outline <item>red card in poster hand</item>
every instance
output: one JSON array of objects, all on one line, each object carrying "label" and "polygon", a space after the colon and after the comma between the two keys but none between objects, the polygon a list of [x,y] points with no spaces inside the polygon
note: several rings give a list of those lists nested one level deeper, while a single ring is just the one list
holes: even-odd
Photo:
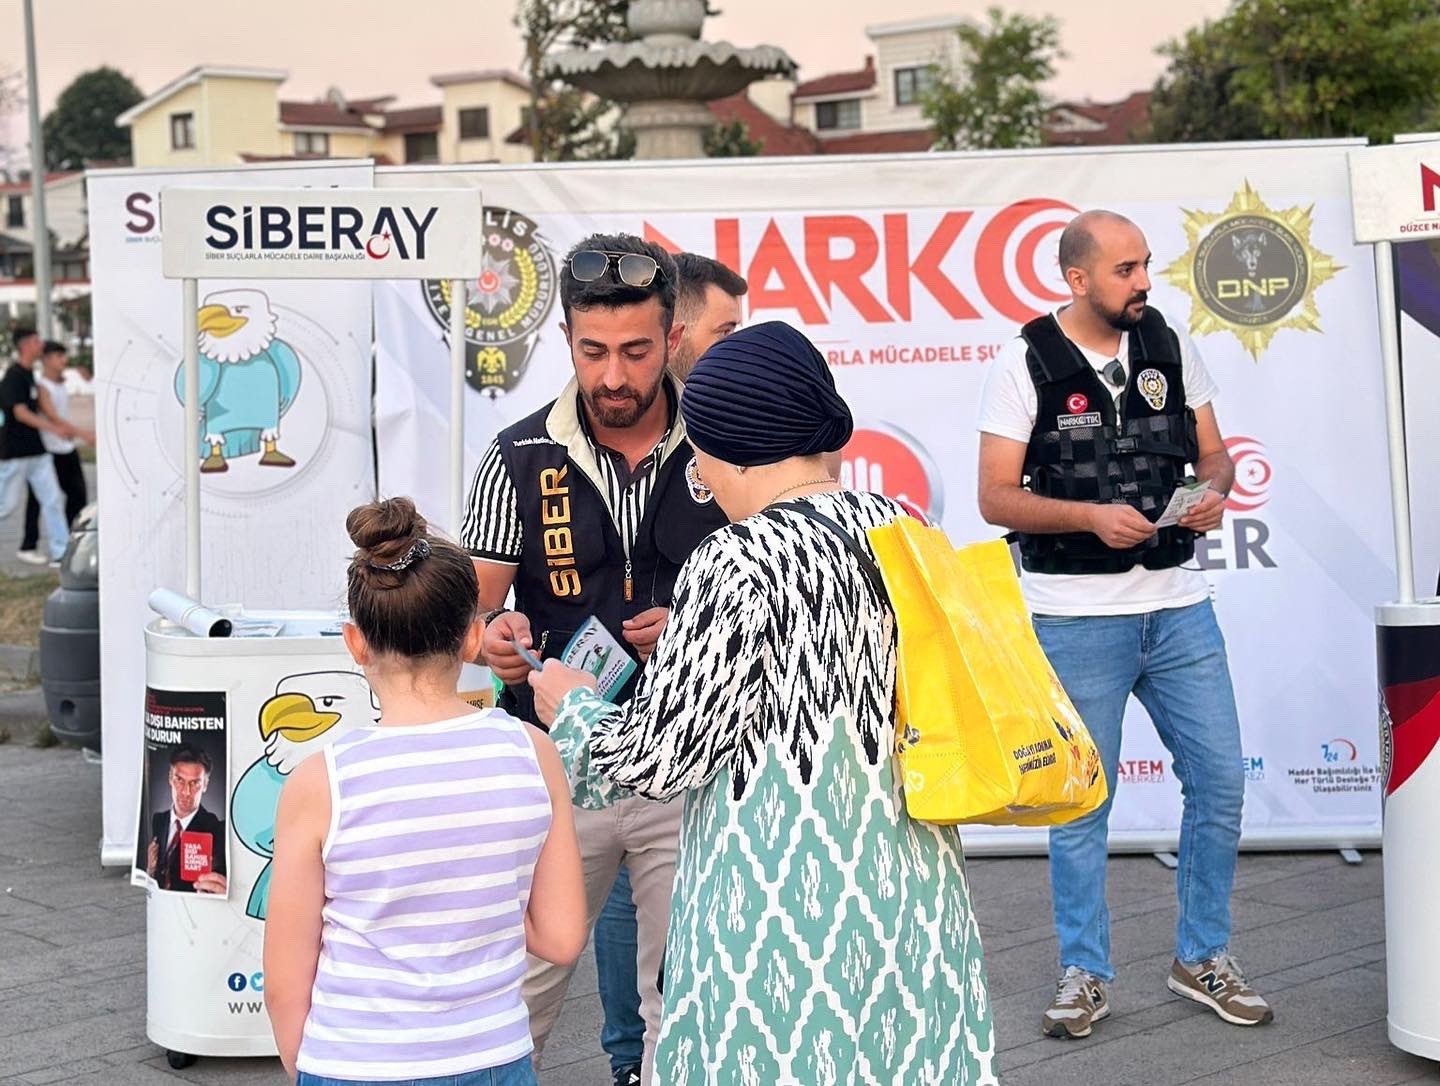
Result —
[{"label": "red card in poster hand", "polygon": [[180,877],[183,881],[192,883],[200,876],[211,872],[213,865],[213,837],[212,833],[184,831],[180,838]]}]

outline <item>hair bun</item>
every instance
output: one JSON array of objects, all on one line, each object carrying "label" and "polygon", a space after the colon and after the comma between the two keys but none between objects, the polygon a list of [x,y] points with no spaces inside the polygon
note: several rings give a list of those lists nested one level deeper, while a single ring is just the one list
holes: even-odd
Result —
[{"label": "hair bun", "polygon": [[407,497],[397,497],[370,503],[352,510],[346,520],[346,530],[358,549],[356,559],[374,566],[385,566],[401,560],[417,540],[426,537],[428,524],[418,512],[412,500]]}]

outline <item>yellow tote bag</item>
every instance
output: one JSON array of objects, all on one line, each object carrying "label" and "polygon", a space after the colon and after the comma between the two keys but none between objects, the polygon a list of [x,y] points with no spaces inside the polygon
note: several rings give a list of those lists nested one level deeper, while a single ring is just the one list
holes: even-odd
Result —
[{"label": "yellow tote bag", "polygon": [[898,621],[897,711],[897,752],[910,816],[942,824],[1052,825],[1067,822],[1099,807],[1108,795],[1098,750],[1062,688],[1033,633],[1006,545],[1000,541],[954,550],[943,531],[904,516],[867,533]]}]

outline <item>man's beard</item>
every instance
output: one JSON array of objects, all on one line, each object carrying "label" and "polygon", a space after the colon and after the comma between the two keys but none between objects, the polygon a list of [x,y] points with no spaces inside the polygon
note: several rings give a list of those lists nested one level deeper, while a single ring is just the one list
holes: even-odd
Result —
[{"label": "man's beard", "polygon": [[[600,387],[585,393],[585,400],[596,424],[608,429],[624,429],[636,425],[654,403],[660,391],[663,380],[663,368],[662,375],[652,388],[644,392],[627,385],[616,391]],[[624,397],[627,401],[622,403],[602,401],[601,397]]]},{"label": "man's beard", "polygon": [[682,341],[675,351],[669,355],[668,367],[678,380],[682,381],[686,380],[693,369],[698,359],[689,348],[688,335]]},{"label": "man's beard", "polygon": [[[1148,300],[1148,292],[1139,292],[1126,301],[1126,305],[1117,311],[1113,312],[1095,306],[1096,312],[1114,328],[1122,332],[1130,330],[1139,324],[1144,311],[1143,304]],[[1132,316],[1129,311],[1129,306],[1137,302],[1142,303],[1142,308],[1139,313]]]}]

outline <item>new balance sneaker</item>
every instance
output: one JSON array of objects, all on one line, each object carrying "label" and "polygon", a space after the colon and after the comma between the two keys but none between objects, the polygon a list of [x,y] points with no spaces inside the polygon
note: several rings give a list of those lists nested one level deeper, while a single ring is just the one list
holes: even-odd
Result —
[{"label": "new balance sneaker", "polygon": [[45,565],[50,560],[37,549],[18,550],[16,556],[19,561],[35,565]]},{"label": "new balance sneaker", "polygon": [[1208,1007],[1227,1023],[1243,1026],[1251,1026],[1269,1023],[1273,1020],[1273,1012],[1265,1000],[1253,990],[1245,979],[1238,964],[1229,954],[1224,954],[1193,965],[1187,965],[1175,959],[1166,984],[1173,993]]},{"label": "new balance sneaker", "polygon": [[1110,1011],[1105,983],[1077,966],[1069,966],[1057,984],[1056,994],[1042,1018],[1042,1031],[1045,1036],[1070,1039],[1083,1038],[1090,1035],[1093,1023],[1107,1017]]}]

